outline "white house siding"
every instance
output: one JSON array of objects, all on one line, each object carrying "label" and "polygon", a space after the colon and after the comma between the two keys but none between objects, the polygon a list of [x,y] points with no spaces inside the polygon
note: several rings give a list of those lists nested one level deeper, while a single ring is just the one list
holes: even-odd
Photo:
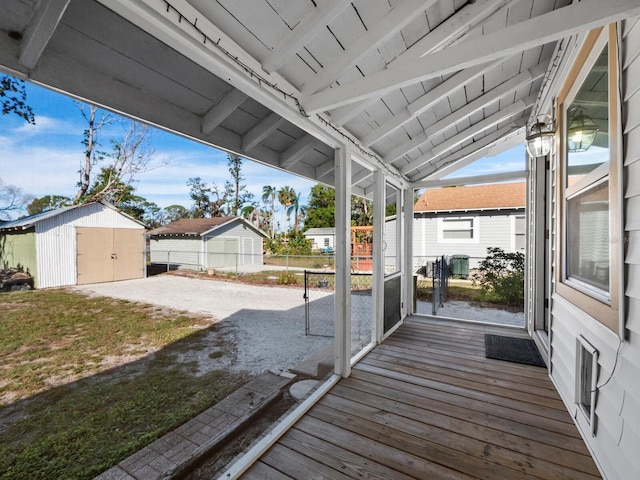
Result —
[{"label": "white house siding", "polygon": [[126,217],[114,210],[99,203],[95,203],[72,209],[50,218],[44,219],[36,223],[35,227],[36,237],[36,247],[38,267],[38,288],[47,288],[65,285],[74,285],[77,279],[76,260],[76,227],[117,228],[145,229],[142,225]]},{"label": "white house siding", "polygon": [[[416,268],[425,263],[443,255],[468,255],[470,259],[470,268],[476,268],[486,256],[488,247],[498,247],[507,252],[514,251],[515,243],[514,237],[515,217],[524,215],[524,210],[521,211],[490,215],[485,213],[473,212],[447,216],[451,218],[474,218],[474,234],[478,235],[477,241],[446,242],[438,240],[438,217],[431,215],[422,215],[418,214],[414,217],[413,236],[413,255]],[[393,225],[389,225],[385,232],[385,241],[387,245],[385,256],[395,256],[395,238],[386,232],[393,232]],[[390,220],[388,224],[395,223],[395,220]]]},{"label": "white house siding", "polygon": [[574,416],[576,409],[574,401],[575,387],[576,340],[580,334],[589,341],[599,352],[599,366],[598,383],[599,387],[596,408],[596,435],[592,436],[588,426],[577,414],[577,422],[587,444],[593,453],[605,477],[610,480],[640,478],[640,463],[637,456],[640,451],[640,344],[640,212],[640,129],[640,23],[635,20],[623,22],[622,63],[624,158],[624,213],[624,225],[628,238],[625,261],[626,328],[627,340],[621,345],[616,334],[562,298],[554,295],[552,304],[551,375],[563,399]]},{"label": "white house siding", "polygon": [[166,237],[152,238],[150,241],[150,262],[155,263],[175,265],[179,268],[188,269],[198,269],[205,266],[202,240],[199,235],[195,236],[173,237]]},{"label": "white house siding", "polygon": [[217,228],[203,239],[205,242],[212,238],[237,239],[239,252],[238,265],[263,265],[263,260],[262,256],[263,248],[263,238],[253,229],[244,223],[239,221],[234,221],[229,224]]}]

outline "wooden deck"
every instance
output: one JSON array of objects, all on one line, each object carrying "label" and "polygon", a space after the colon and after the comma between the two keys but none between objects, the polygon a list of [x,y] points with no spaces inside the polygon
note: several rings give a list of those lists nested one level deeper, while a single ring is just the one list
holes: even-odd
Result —
[{"label": "wooden deck", "polygon": [[512,330],[507,331],[494,327],[411,318],[383,344],[377,347],[355,366],[350,378],[342,380],[324,397],[256,463],[245,474],[242,479],[347,479],[351,478],[408,479],[594,479],[601,476],[544,369],[484,358],[484,333],[513,334]]}]

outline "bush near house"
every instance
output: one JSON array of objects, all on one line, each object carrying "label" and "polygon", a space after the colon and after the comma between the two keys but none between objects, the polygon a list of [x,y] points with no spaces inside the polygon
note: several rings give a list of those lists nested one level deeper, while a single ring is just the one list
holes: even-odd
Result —
[{"label": "bush near house", "polygon": [[485,300],[495,302],[503,302],[512,306],[522,306],[524,302],[524,274],[525,258],[522,252],[507,252],[497,247],[487,247],[487,256],[480,264],[477,271],[473,276],[473,281],[480,285],[481,292]]}]

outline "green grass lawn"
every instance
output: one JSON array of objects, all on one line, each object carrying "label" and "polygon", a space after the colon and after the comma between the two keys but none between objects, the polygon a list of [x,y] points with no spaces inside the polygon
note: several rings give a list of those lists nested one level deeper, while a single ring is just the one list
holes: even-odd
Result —
[{"label": "green grass lawn", "polygon": [[[90,479],[220,400],[247,381],[245,376],[218,369],[201,375],[195,362],[181,361],[180,355],[195,349],[211,348],[211,335],[219,328],[209,320],[145,305],[105,298],[90,298],[64,290],[0,293],[0,479]],[[220,344],[208,356],[213,359],[225,355],[223,339],[216,335]]]}]

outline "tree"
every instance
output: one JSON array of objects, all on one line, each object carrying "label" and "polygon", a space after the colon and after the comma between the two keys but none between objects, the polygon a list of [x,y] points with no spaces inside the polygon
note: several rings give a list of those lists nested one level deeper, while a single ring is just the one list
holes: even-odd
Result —
[{"label": "tree", "polygon": [[352,196],[351,209],[351,219],[353,225],[360,226],[368,226],[373,225],[373,202],[360,197]]},{"label": "tree", "polygon": [[232,182],[227,182],[226,189],[233,192],[231,203],[229,210],[230,214],[234,216],[237,216],[244,205],[253,199],[253,194],[246,190],[246,185],[242,184],[245,179],[241,172],[242,164],[242,158],[235,154],[227,154],[229,172],[232,178]]},{"label": "tree", "polygon": [[277,194],[277,190],[275,187],[268,185],[262,187],[263,189],[262,200],[269,208],[268,216],[271,229],[270,228],[271,238],[275,238],[275,201]]},{"label": "tree", "polygon": [[191,216],[195,218],[218,217],[228,215],[225,206],[229,204],[229,200],[232,194],[228,184],[223,191],[214,183],[210,188],[200,177],[192,177],[187,181],[187,185],[191,187],[190,192],[190,197],[195,202],[191,210]]},{"label": "tree", "polygon": [[8,212],[21,210],[23,208],[31,201],[33,197],[26,194],[20,188],[13,185],[5,184],[0,178],[0,219],[9,219]]},{"label": "tree", "polygon": [[20,117],[30,124],[35,124],[35,117],[31,107],[26,102],[26,92],[24,82],[9,76],[0,76],[0,103],[2,107],[2,114],[5,115],[12,113]]},{"label": "tree", "polygon": [[[295,190],[291,187],[287,186],[283,186],[278,192],[278,199],[280,203],[284,208],[283,213],[286,212],[293,203],[296,196]],[[283,221],[284,224],[284,218]]]},{"label": "tree", "polygon": [[72,201],[69,197],[57,195],[47,195],[42,197],[34,199],[27,207],[27,211],[29,215],[33,215],[38,213],[63,207],[71,205]]},{"label": "tree", "polygon": [[97,140],[100,129],[110,122],[110,116],[103,114],[96,120],[98,111],[98,107],[93,105],[89,105],[79,102],[75,102],[81,114],[86,121],[88,125],[83,134],[83,139],[82,143],[85,148],[84,166],[79,170],[80,178],[78,185],[78,190],[75,195],[73,201],[74,204],[84,203],[83,199],[86,195],[91,185],[91,175],[93,166],[104,158],[104,152],[100,152],[96,150],[98,144]]},{"label": "tree", "polygon": [[189,217],[189,212],[184,206],[180,205],[171,205],[164,208],[164,218],[166,223],[170,223],[180,219]]},{"label": "tree", "polygon": [[300,194],[295,195],[292,203],[287,209],[287,217],[289,218],[292,212],[294,215],[294,232],[297,237],[299,230],[299,226],[303,218],[306,211],[306,207],[300,205]]},{"label": "tree", "polygon": [[316,184],[311,189],[308,201],[308,205],[304,219],[304,229],[313,228],[327,228],[335,226],[335,189],[321,184]]}]

